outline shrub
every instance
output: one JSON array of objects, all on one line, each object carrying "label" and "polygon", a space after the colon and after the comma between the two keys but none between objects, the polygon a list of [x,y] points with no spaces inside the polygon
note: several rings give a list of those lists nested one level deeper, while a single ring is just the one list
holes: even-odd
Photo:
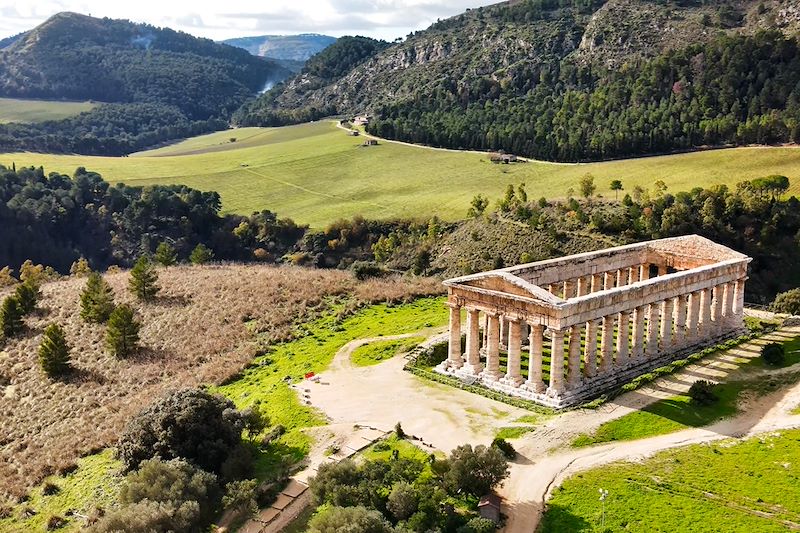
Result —
[{"label": "shrub", "polygon": [[48,496],[56,494],[60,491],[60,487],[52,482],[47,482],[43,484],[42,493],[43,495]]},{"label": "shrub", "polygon": [[142,461],[138,470],[127,475],[120,490],[119,499],[123,505],[136,504],[143,501],[157,502],[167,504],[175,510],[175,514],[182,517],[183,526],[198,527],[210,522],[219,503],[220,491],[216,476],[200,469],[181,459],[173,459],[167,462],[157,459]]},{"label": "shrub", "polygon": [[396,520],[406,520],[417,511],[419,500],[419,496],[414,486],[409,483],[401,480],[393,485],[386,504],[388,510]]},{"label": "shrub", "polygon": [[257,401],[255,404],[242,411],[241,414],[244,431],[251,443],[255,440],[255,439],[264,429],[270,425],[270,419],[262,405]]},{"label": "shrub", "polygon": [[45,329],[43,338],[39,347],[39,361],[42,369],[48,377],[53,378],[62,376],[71,370],[69,349],[63,329],[58,324],[51,324]]},{"label": "shrub", "polygon": [[7,287],[15,285],[19,282],[13,275],[13,270],[7,266],[0,269],[0,287]]},{"label": "shrub", "polygon": [[101,274],[92,271],[89,275],[85,286],[80,296],[81,318],[89,322],[103,323],[107,321],[114,309],[114,296],[113,291]]},{"label": "shrub", "polygon": [[785,313],[792,315],[800,315],[800,288],[796,288],[785,292],[777,294],[771,306],[771,308],[774,312]]},{"label": "shrub", "polygon": [[223,497],[222,502],[225,509],[245,509],[251,514],[258,512],[258,505],[256,501],[256,494],[257,482],[254,478],[249,480],[241,480],[228,483],[225,488],[225,494]]},{"label": "shrub", "polygon": [[10,296],[5,298],[0,309],[0,337],[5,338],[10,338],[21,332],[24,326],[23,321],[23,313],[18,300],[15,296]]},{"label": "shrub", "polygon": [[718,398],[713,391],[713,383],[706,380],[698,380],[692,384],[689,390],[689,396],[693,402],[699,405],[710,405],[716,402]]},{"label": "shrub", "polygon": [[135,533],[148,532],[163,533],[176,531],[196,533],[200,533],[203,529],[191,526],[197,518],[199,510],[196,504],[188,503],[178,506],[170,502],[157,502],[149,500],[143,500],[138,503],[127,505],[108,514],[94,525],[86,530],[90,533]]},{"label": "shrub", "polygon": [[160,289],[157,284],[158,276],[147,256],[141,256],[137,261],[130,273],[129,285],[129,289],[140,301],[150,301],[154,299]]},{"label": "shrub", "polygon": [[404,431],[400,422],[397,422],[394,429],[395,434],[398,439],[403,439],[407,436],[406,435]]},{"label": "shrub", "polygon": [[114,309],[109,318],[107,327],[105,340],[106,346],[110,353],[116,357],[123,358],[134,352],[137,348],[139,337],[140,323],[135,319],[134,312],[130,306],[123,304]]},{"label": "shrub", "polygon": [[177,254],[175,248],[167,242],[166,241],[159,243],[154,256],[154,260],[161,265],[165,267],[174,266],[177,262]]},{"label": "shrub", "polygon": [[361,505],[356,507],[329,507],[314,517],[310,522],[308,532],[313,533],[349,533],[353,532],[364,533],[389,533],[393,531],[391,526],[377,510],[369,510]]},{"label": "shrub", "polygon": [[783,364],[785,360],[785,350],[783,344],[777,343],[770,343],[765,345],[761,349],[761,357],[766,364],[772,366],[779,366]]},{"label": "shrub", "polygon": [[457,533],[491,533],[497,530],[497,526],[492,520],[484,518],[477,517],[471,519],[463,526],[457,530]]},{"label": "shrub", "polygon": [[83,257],[81,257],[71,265],[70,270],[70,275],[78,277],[89,275],[92,271],[87,260]]},{"label": "shrub", "polygon": [[65,527],[69,522],[63,517],[54,515],[49,517],[46,526],[46,531],[51,531]]},{"label": "shrub", "polygon": [[385,269],[373,262],[359,261],[355,261],[352,266],[351,269],[356,279],[362,281],[371,278],[381,277],[386,274]]},{"label": "shrub", "polygon": [[182,458],[195,464],[207,472],[219,473],[225,461],[241,444],[241,427],[238,413],[231,401],[200,390],[186,389],[171,394],[155,402],[130,421],[118,445],[118,455],[128,470],[137,468],[141,462],[158,456],[164,459]]},{"label": "shrub", "polygon": [[509,475],[508,463],[503,454],[496,448],[479,445],[474,448],[467,444],[458,447],[452,451],[447,461],[447,470],[444,476],[444,483],[450,494],[467,493],[479,497],[489,492]]},{"label": "shrub", "polygon": [[41,295],[38,285],[35,282],[27,281],[17,286],[15,291],[15,295],[21,311],[23,315],[27,315],[35,311],[36,307]]},{"label": "shrub", "polygon": [[491,442],[491,447],[498,449],[506,458],[510,460],[515,458],[517,454],[513,446],[506,440],[502,438],[496,438]]},{"label": "shrub", "polygon": [[213,259],[214,255],[212,251],[207,247],[201,243],[195,247],[191,253],[189,258],[192,264],[197,265],[201,265],[207,263]]}]

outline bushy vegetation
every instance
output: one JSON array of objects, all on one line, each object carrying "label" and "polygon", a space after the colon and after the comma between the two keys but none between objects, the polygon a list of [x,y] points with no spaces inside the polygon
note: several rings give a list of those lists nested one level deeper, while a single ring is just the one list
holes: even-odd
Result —
[{"label": "bushy vegetation", "polygon": [[61,327],[56,324],[51,324],[45,329],[42,341],[39,348],[39,361],[42,369],[48,377],[53,378],[61,377],[68,373],[71,369],[70,358],[70,349],[67,343],[64,331]]},{"label": "bushy vegetation", "polygon": [[112,355],[120,358],[124,358],[136,351],[139,341],[139,333],[141,325],[136,319],[133,309],[126,304],[122,304],[114,309],[108,319],[105,339],[107,348]]},{"label": "bushy vegetation", "polygon": [[711,405],[717,402],[719,399],[713,390],[714,384],[706,380],[696,380],[690,387],[688,393],[689,396],[694,403],[704,406]]},{"label": "bushy vegetation", "polygon": [[770,366],[780,366],[786,361],[784,345],[780,343],[767,343],[761,349],[761,357],[766,364]]},{"label": "bushy vegetation", "polygon": [[224,471],[224,465],[239,454],[241,443],[240,435],[242,430],[241,418],[233,403],[228,400],[195,389],[185,389],[165,397],[148,407],[129,423],[118,445],[118,455],[128,469],[136,469],[143,461],[157,457],[164,459],[184,459],[209,472],[218,474]]},{"label": "bushy vegetation", "polygon": [[800,315],[800,288],[796,288],[788,291],[777,294],[771,308],[774,312],[791,314],[792,315]]},{"label": "bushy vegetation", "polygon": [[81,318],[89,322],[104,323],[108,320],[114,310],[114,297],[113,290],[100,273],[93,272],[88,275],[85,287],[80,296]]},{"label": "bushy vegetation", "polygon": [[369,531],[472,531],[461,529],[476,515],[478,498],[489,492],[508,476],[508,464],[502,453],[493,447],[489,447],[464,445],[457,448],[445,459],[431,457],[395,454],[394,460],[368,459],[360,465],[348,459],[338,463],[323,464],[310,485],[316,504],[325,506],[310,524],[310,531],[346,531],[341,527],[349,520],[368,524]]},{"label": "bushy vegetation", "polygon": [[142,255],[136,262],[130,272],[129,287],[130,292],[135,295],[137,299],[144,302],[148,302],[153,300],[159,292],[160,288],[157,283],[158,281],[158,275],[148,256]]}]

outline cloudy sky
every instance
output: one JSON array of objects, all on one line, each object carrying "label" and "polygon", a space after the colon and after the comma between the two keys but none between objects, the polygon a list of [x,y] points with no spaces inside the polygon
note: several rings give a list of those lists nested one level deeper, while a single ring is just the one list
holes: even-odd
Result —
[{"label": "cloudy sky", "polygon": [[28,30],[55,13],[62,11],[73,11],[100,17],[123,18],[181,30],[195,35],[217,39],[241,36],[268,34],[321,33],[337,36],[358,34],[390,40],[418,29],[423,29],[438,19],[461,13],[466,9],[490,4],[497,0],[218,0],[137,0],[129,1],[107,0],[0,0],[0,38]]}]

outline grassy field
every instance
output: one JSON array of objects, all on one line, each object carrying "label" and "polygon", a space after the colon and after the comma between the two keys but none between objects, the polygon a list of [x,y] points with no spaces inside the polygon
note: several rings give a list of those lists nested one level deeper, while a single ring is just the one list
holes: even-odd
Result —
[{"label": "grassy field", "polygon": [[[22,153],[0,155],[0,163],[43,166],[48,170],[71,174],[79,165],[101,173],[108,181],[137,185],[181,183],[203,190],[216,190],[222,195],[224,211],[247,214],[266,208],[319,228],[336,219],[361,214],[369,218],[420,217],[435,215],[451,220],[464,217],[471,198],[480,193],[498,200],[508,183],[526,183],[530,198],[564,196],[569,188],[577,188],[578,178],[587,173],[594,174],[600,194],[611,195],[608,186],[611,179],[621,179],[627,191],[638,185],[648,188],[660,178],[672,192],[721,183],[732,185],[742,180],[781,172],[791,178],[800,177],[800,149],[793,147],[760,147],[731,149],[587,164],[523,163],[512,165],[493,165],[481,154],[454,152],[387,143],[367,148],[361,147],[362,138],[351,138],[328,121],[274,129],[248,128],[225,131],[190,139],[174,145],[121,158]],[[800,180],[794,178],[791,193],[800,194]]]},{"label": "grassy field", "polygon": [[[46,525],[52,516],[64,517],[67,511],[71,509],[84,516],[90,516],[96,506],[106,507],[116,501],[118,490],[122,480],[121,463],[114,458],[112,449],[108,449],[103,452],[80,459],[75,470],[63,476],[55,475],[48,477],[43,484],[31,492],[28,500],[19,505],[19,509],[12,510],[12,517],[0,519],[0,531],[9,532],[47,531]],[[20,512],[27,507],[36,512],[24,519],[20,517]],[[50,488],[45,495],[45,487]]]},{"label": "grassy field", "polygon": [[428,327],[445,325],[448,317],[442,298],[424,298],[410,304],[390,306],[384,304],[371,306],[341,321],[334,314],[329,314],[304,326],[304,336],[294,341],[276,345],[270,353],[258,358],[236,379],[212,390],[228,397],[243,409],[259,399],[265,405],[272,423],[283,425],[288,431],[279,441],[279,447],[261,458],[258,467],[262,475],[276,466],[284,454],[298,461],[309,451],[310,439],[301,431],[306,428],[324,424],[324,420],[318,412],[300,403],[297,394],[286,381],[301,382],[306,372],[323,372],[333,359],[337,351],[350,341],[361,338],[414,332]]},{"label": "grassy field", "polygon": [[405,339],[373,342],[359,347],[352,352],[351,359],[352,363],[356,366],[371,366],[392,358],[399,354],[406,353],[425,340],[425,337],[412,337]]},{"label": "grassy field", "polygon": [[[543,533],[632,531],[665,532],[688,531],[696,532],[758,533],[781,532],[791,529],[784,520],[794,524],[800,523],[800,484],[797,479],[800,462],[800,430],[773,433],[743,441],[732,440],[663,452],[646,461],[611,465],[575,475],[556,490],[548,504],[541,527]],[[602,507],[597,494],[601,488],[610,492],[605,502],[604,524]]]},{"label": "grassy field", "polygon": [[32,123],[67,118],[90,110],[99,104],[92,102],[75,102],[0,98],[0,123]]}]

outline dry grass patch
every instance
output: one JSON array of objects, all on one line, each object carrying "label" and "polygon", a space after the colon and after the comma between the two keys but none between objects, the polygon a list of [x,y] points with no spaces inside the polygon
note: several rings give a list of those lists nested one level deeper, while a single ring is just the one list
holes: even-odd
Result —
[{"label": "dry grass patch", "polygon": [[[292,338],[299,324],[330,310],[335,303],[338,309],[351,310],[363,304],[387,301],[396,302],[419,296],[441,293],[440,283],[429,279],[389,279],[358,283],[346,272],[270,266],[210,266],[202,267],[176,267],[159,271],[162,290],[156,302],[142,306],[127,291],[127,272],[105,276],[116,293],[116,302],[133,304],[142,323],[141,340],[144,347],[137,356],[120,361],[107,354],[103,346],[104,326],[84,323],[79,316],[79,295],[86,279],[68,279],[43,285],[40,311],[26,320],[27,330],[21,337],[10,340],[0,353],[0,496],[21,496],[47,475],[71,467],[80,455],[114,444],[129,418],[158,397],[170,391],[206,383],[218,384],[239,371],[254,358],[256,335],[261,342],[273,343]],[[37,351],[43,329],[52,321],[61,324],[66,332],[76,372],[67,380],[50,382],[38,368]]]}]

